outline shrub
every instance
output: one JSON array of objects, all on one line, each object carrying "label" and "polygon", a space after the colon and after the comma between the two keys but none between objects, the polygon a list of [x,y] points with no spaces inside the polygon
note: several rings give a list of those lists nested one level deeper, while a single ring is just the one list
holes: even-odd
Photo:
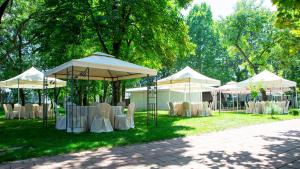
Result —
[{"label": "shrub", "polygon": [[289,109],[289,114],[296,116],[300,115],[299,114],[299,110],[295,109],[291,109],[290,111]]}]

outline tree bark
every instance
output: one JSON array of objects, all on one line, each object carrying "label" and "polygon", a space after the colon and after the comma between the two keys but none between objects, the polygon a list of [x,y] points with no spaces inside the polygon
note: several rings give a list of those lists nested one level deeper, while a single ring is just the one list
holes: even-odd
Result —
[{"label": "tree bark", "polygon": [[125,101],[125,97],[126,87],[126,81],[122,81],[122,87],[121,100],[124,101]]},{"label": "tree bark", "polygon": [[11,0],[6,0],[1,4],[0,9],[0,24],[1,26],[1,21],[4,14],[6,8],[7,8],[10,1]]},{"label": "tree bark", "polygon": [[38,94],[38,103],[40,106],[42,101],[41,100],[41,90],[39,89],[37,90]]},{"label": "tree bark", "polygon": [[107,81],[103,81],[103,95],[101,101],[101,102],[105,102],[105,101],[107,97],[108,85]]}]

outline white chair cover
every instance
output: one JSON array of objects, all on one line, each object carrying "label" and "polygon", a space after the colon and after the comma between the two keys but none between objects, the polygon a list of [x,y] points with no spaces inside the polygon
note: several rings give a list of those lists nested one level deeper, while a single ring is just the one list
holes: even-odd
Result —
[{"label": "white chair cover", "polygon": [[14,114],[12,108],[13,107],[9,104],[3,104],[3,106],[5,113],[5,118],[8,119],[14,119]]},{"label": "white chair cover", "polygon": [[135,127],[134,122],[135,103],[130,103],[128,107],[128,111],[126,116],[124,113],[123,115],[116,115],[115,118],[115,128],[119,130],[127,130],[131,128],[134,128]]},{"label": "white chair cover", "polygon": [[191,104],[188,102],[183,102],[182,106],[183,108],[183,115],[187,117],[191,117],[192,113],[191,110],[192,112],[191,108]]},{"label": "white chair cover", "polygon": [[21,116],[21,112],[22,106],[19,104],[14,104],[14,110],[13,111],[14,117],[18,117],[20,120]]},{"label": "white chair cover", "polygon": [[283,113],[284,114],[288,114],[289,105],[290,101],[287,101],[287,102],[284,108]]},{"label": "white chair cover", "polygon": [[90,131],[96,133],[106,132],[110,132],[113,131],[113,130],[110,119],[111,111],[111,106],[109,104],[105,103],[101,103],[96,106],[97,111],[98,111],[95,118],[93,119]]},{"label": "white chair cover", "polygon": [[169,115],[172,116],[176,115],[175,114],[175,108],[173,103],[172,102],[168,102],[169,111]]},{"label": "white chair cover", "polygon": [[25,106],[25,113],[27,117],[27,118],[32,119],[36,118],[35,117],[33,110],[33,108],[32,104],[26,103]]},{"label": "white chair cover", "polygon": [[56,120],[56,129],[59,130],[65,130],[66,128],[66,116],[62,116],[58,114],[57,113]]},{"label": "white chair cover", "polygon": [[209,107],[209,103],[208,102],[204,102],[203,105],[203,114],[204,116],[208,116],[211,115],[211,109]]}]

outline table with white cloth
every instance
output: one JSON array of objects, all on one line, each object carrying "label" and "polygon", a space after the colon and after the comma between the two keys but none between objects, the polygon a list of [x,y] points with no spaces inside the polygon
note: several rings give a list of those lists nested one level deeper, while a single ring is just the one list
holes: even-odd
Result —
[{"label": "table with white cloth", "polygon": [[[190,104],[191,108],[190,106],[191,115],[194,116],[206,116],[210,115],[210,110],[208,102],[193,102]],[[183,102],[175,102],[173,103],[174,107],[174,111],[175,115],[179,116],[183,116],[185,115],[184,111]]]}]

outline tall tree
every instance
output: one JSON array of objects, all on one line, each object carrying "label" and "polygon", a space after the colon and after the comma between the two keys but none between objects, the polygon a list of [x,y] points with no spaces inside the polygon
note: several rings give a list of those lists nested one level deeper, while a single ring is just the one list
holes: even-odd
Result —
[{"label": "tall tree", "polygon": [[192,41],[196,46],[195,54],[191,55],[187,58],[179,59],[178,64],[180,69],[184,66],[188,65],[201,72],[209,76],[219,79],[223,81],[230,81],[230,69],[228,69],[227,60],[228,55],[226,49],[221,46],[219,39],[219,33],[214,22],[212,17],[212,13],[210,7],[206,3],[202,3],[202,4],[194,6],[187,17],[186,21],[189,27],[189,35]]},{"label": "tall tree", "polygon": [[[273,53],[282,47],[283,40],[289,38],[288,32],[284,30],[280,30],[274,27],[274,23],[275,19],[274,14],[270,11],[264,8],[254,0],[244,0],[237,3],[236,7],[235,12],[221,21],[222,26],[222,35],[223,41],[232,57],[240,57],[243,61],[241,65],[252,73],[256,74],[263,69],[268,68],[272,68],[272,62],[275,57],[271,57]],[[260,89],[264,100],[267,100],[266,94],[264,89]],[[281,59],[278,54],[276,59]]]},{"label": "tall tree", "polygon": [[[42,63],[46,66],[53,66],[70,59],[83,56],[99,50],[113,55],[118,58],[156,68],[169,64],[177,57],[183,57],[189,53],[192,49],[187,32],[187,28],[180,13],[180,9],[190,1],[186,0],[176,1],[161,0],[157,1],[147,0],[136,1],[116,0],[110,1],[102,0],[98,1],[92,0],[87,1],[49,0],[40,8],[38,22],[40,26],[38,33],[42,36],[40,43],[40,51],[48,56],[42,58]],[[120,82],[112,82],[113,92],[113,105],[119,101],[120,93]]]}]

